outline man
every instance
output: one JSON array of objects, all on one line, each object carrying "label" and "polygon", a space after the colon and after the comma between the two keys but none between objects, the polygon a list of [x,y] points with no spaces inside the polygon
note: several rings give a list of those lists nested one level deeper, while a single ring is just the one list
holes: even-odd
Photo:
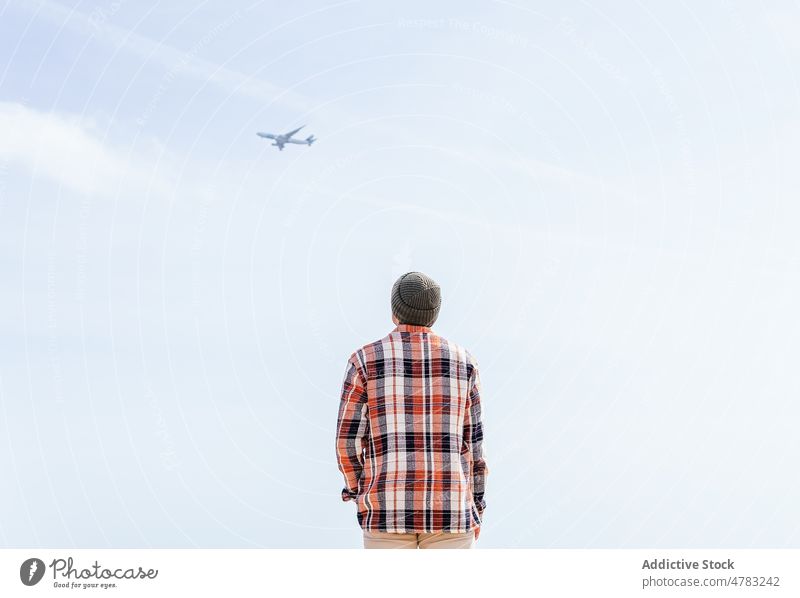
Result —
[{"label": "man", "polygon": [[363,531],[365,548],[472,548],[479,535],[485,506],[484,493],[487,472],[481,412],[481,388],[476,361],[467,350],[435,334],[431,328],[438,316],[441,304],[440,288],[431,278],[419,272],[408,272],[395,281],[391,295],[392,319],[396,327],[386,336],[355,351],[348,360],[337,421],[336,453],[339,468],[345,478],[342,501],[355,500],[358,521]]}]

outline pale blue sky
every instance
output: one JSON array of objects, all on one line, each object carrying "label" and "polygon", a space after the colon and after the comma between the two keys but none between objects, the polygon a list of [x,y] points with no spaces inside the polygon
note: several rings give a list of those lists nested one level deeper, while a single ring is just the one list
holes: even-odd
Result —
[{"label": "pale blue sky", "polygon": [[[800,294],[798,181],[800,9],[792,2],[641,3],[369,2],[12,2],[0,3],[0,303],[3,315],[0,351],[0,544],[7,546],[359,547],[354,505],[342,502],[332,444],[340,385],[350,351],[389,332],[389,286],[405,270],[422,270],[441,282],[444,303],[436,331],[468,347],[481,364],[489,473],[485,525],[478,547],[800,547],[799,330],[796,308]],[[319,143],[278,152],[254,133],[302,125]]]}]

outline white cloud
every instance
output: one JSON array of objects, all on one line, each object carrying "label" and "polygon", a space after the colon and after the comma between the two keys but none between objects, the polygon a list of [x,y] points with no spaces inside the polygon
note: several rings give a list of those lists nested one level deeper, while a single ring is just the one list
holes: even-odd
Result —
[{"label": "white cloud", "polygon": [[175,161],[155,141],[139,143],[140,149],[134,152],[113,145],[105,140],[92,121],[63,113],[45,112],[14,102],[0,102],[0,160],[13,168],[25,171],[32,177],[45,177],[77,193],[114,196],[121,191],[131,191],[131,185],[141,185],[141,191],[154,195],[167,196],[171,188],[167,181],[156,174],[156,166]]},{"label": "white cloud", "polygon": [[83,193],[107,191],[113,183],[130,172],[130,166],[122,156],[111,150],[92,133],[87,123],[81,123],[78,119],[54,113],[41,112],[18,103],[0,102],[0,130],[4,133],[0,138],[0,157],[10,164],[23,168],[36,176],[45,176],[76,191]]}]

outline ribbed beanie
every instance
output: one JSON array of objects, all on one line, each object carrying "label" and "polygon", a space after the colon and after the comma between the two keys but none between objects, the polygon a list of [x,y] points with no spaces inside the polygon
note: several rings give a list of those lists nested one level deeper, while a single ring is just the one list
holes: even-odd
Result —
[{"label": "ribbed beanie", "polygon": [[408,272],[397,279],[392,288],[391,299],[392,310],[401,324],[409,324],[431,327],[437,318],[441,304],[441,294],[439,285],[431,278],[420,272]]}]

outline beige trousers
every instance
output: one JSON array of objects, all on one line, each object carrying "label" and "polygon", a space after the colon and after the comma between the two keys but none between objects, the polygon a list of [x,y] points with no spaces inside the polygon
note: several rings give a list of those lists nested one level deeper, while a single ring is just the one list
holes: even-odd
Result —
[{"label": "beige trousers", "polygon": [[439,532],[421,533],[409,533],[375,532],[364,530],[364,549],[429,549],[471,549],[474,545],[474,530],[462,533]]}]

